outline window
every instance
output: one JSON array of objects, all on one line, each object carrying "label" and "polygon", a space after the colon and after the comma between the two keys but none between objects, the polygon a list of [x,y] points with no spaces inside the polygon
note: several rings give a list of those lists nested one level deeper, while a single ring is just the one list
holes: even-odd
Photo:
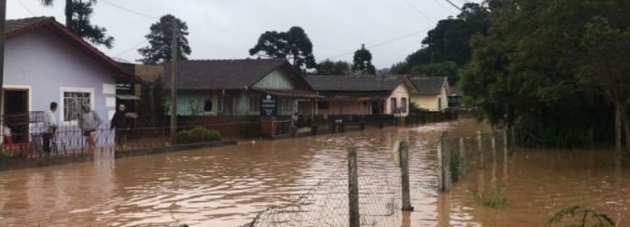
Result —
[{"label": "window", "polygon": [[317,103],[318,110],[319,109],[325,110],[329,109],[330,104],[329,102],[321,101]]},{"label": "window", "polygon": [[212,103],[213,104],[211,100],[206,100],[204,103],[204,112],[212,112],[212,107],[213,107]]},{"label": "window", "polygon": [[249,111],[252,112],[259,112],[260,110],[260,95],[251,95],[249,98]]},{"label": "window", "polygon": [[407,98],[401,98],[401,105],[402,113],[407,113]]},{"label": "window", "polygon": [[392,114],[397,113],[397,99],[395,98],[391,98],[390,102],[391,104],[391,112]]},{"label": "window", "polygon": [[78,120],[78,116],[81,110],[81,106],[86,104],[89,105],[91,104],[91,92],[73,91],[63,91],[63,121],[73,121]]}]

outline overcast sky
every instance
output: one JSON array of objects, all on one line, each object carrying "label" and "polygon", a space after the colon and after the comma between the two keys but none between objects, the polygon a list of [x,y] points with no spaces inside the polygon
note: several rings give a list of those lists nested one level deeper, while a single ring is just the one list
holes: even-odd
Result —
[{"label": "overcast sky", "polygon": [[[94,10],[92,22],[108,29],[108,34],[116,38],[113,49],[99,48],[109,56],[134,61],[140,58],[137,48],[147,45],[145,36],[149,31],[149,27],[165,14],[172,14],[186,22],[189,28],[189,40],[192,51],[190,59],[240,59],[249,57],[248,50],[255,45],[260,34],[269,30],[286,31],[292,26],[302,26],[314,45],[314,54],[318,62],[326,59],[351,61],[355,50],[365,43],[372,53],[374,65],[378,68],[389,67],[421,47],[421,40],[425,37],[428,30],[434,27],[437,21],[458,14],[458,10],[443,0],[99,0]],[[64,23],[63,9],[64,0],[57,0],[55,7],[45,7],[40,4],[40,0],[7,0],[7,18],[12,19],[36,16],[54,16],[59,22]],[[450,0],[461,6],[466,0]],[[144,15],[135,14],[125,10],[130,10]]]}]

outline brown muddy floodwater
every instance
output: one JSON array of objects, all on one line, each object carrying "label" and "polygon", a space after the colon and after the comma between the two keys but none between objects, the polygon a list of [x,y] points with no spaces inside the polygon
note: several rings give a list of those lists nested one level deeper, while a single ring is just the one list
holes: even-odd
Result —
[{"label": "brown muddy floodwater", "polygon": [[[105,157],[93,162],[6,172],[0,173],[0,226],[135,226],[188,224],[192,226],[237,226],[250,222],[260,210],[270,206],[287,204],[289,200],[306,192],[315,184],[345,164],[346,147],[358,146],[360,157],[383,161],[383,165],[391,164],[390,155],[394,141],[401,139],[409,140],[411,145],[411,188],[413,212],[405,214],[397,212],[395,221],[383,222],[378,226],[476,226],[519,227],[544,226],[547,219],[557,211],[570,205],[587,205],[606,213],[619,222],[619,226],[630,226],[630,170],[616,164],[613,151],[574,151],[518,150],[510,157],[499,156],[495,159],[490,158],[483,170],[471,168],[464,179],[454,184],[451,193],[439,195],[436,191],[437,173],[436,141],[441,130],[458,130],[455,123],[403,128],[369,129],[365,131],[305,138],[268,141],[245,142],[235,146],[113,160]],[[492,209],[474,203],[474,192],[495,187],[504,187],[509,206],[502,209]],[[479,125],[464,122],[460,129],[462,134],[472,135]]]}]

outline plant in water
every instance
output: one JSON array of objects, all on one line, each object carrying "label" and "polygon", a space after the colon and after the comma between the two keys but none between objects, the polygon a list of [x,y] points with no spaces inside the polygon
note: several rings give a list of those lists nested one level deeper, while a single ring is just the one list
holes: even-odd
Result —
[{"label": "plant in water", "polygon": [[487,191],[480,193],[476,191],[474,193],[474,199],[477,204],[487,207],[496,209],[505,207],[508,205],[508,201],[506,197],[504,195],[505,187],[503,186],[499,186]]},{"label": "plant in water", "polygon": [[549,227],[554,226],[561,223],[565,218],[572,219],[577,219],[577,224],[573,224],[563,225],[566,227],[616,227],[616,222],[605,214],[601,213],[594,209],[586,207],[578,206],[572,206],[561,210],[554,215],[547,223],[544,227]]}]

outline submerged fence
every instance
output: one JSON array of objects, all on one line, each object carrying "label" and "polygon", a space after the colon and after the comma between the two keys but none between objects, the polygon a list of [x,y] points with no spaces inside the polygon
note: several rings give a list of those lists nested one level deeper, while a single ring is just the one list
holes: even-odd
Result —
[{"label": "submerged fence", "polygon": [[[479,133],[475,136],[467,137],[443,133],[437,141],[428,141],[420,148],[416,147],[411,149],[406,141],[396,142],[393,150],[391,159],[371,160],[361,156],[362,151],[357,152],[354,148],[348,149],[348,155],[344,162],[335,166],[332,174],[316,184],[307,192],[286,205],[270,207],[260,212],[253,220],[241,227],[290,226],[348,226],[352,227],[367,226],[400,226],[400,220],[401,212],[415,210],[410,200],[420,198],[427,194],[426,190],[431,190],[443,193],[448,193],[452,185],[466,176],[467,169],[472,167],[466,165],[472,161],[479,168],[484,168],[486,160],[496,158],[499,152],[503,152],[506,157],[510,151],[508,132],[484,134]],[[438,159],[436,182],[426,185],[420,175],[425,171],[420,162],[424,162],[420,150],[428,148],[436,152]],[[411,191],[420,189],[423,191]]]}]

